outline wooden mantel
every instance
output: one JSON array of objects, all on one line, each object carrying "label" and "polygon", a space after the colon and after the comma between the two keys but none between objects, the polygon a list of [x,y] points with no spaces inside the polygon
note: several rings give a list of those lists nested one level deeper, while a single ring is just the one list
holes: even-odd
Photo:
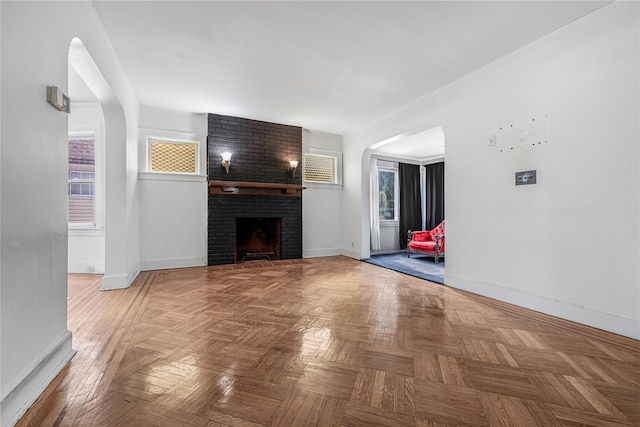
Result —
[{"label": "wooden mantel", "polygon": [[294,184],[267,183],[255,182],[216,181],[215,181],[209,181],[209,190],[211,195],[264,195],[271,196],[294,197],[302,197],[302,192],[306,187]]}]

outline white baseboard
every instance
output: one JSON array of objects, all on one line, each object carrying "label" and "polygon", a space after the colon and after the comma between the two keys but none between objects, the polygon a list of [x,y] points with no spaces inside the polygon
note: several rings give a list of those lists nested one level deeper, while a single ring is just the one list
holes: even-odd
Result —
[{"label": "white baseboard", "polygon": [[118,275],[106,275],[102,277],[101,286],[101,290],[107,290],[124,289],[129,287],[130,285],[127,274],[122,274]]},{"label": "white baseboard", "polygon": [[324,248],[320,249],[303,249],[303,258],[309,258],[329,256],[335,256],[342,255],[342,248]]},{"label": "white baseboard", "polygon": [[346,249],[342,248],[342,255],[359,260],[362,259],[361,253],[359,251]]},{"label": "white baseboard", "polygon": [[141,267],[142,271],[159,270],[177,268],[184,268],[206,266],[207,262],[206,256],[200,257],[173,258],[169,259],[163,259],[141,260]]},{"label": "white baseboard", "polygon": [[72,337],[71,332],[67,330],[32,364],[27,367],[14,381],[2,390],[0,405],[0,427],[13,427],[20,418],[51,382],[73,356],[75,352],[72,348]]},{"label": "white baseboard", "polygon": [[136,263],[129,271],[127,275],[127,287],[131,286],[131,285],[140,273],[141,271],[140,263]]},{"label": "white baseboard", "polygon": [[68,273],[94,274],[104,274],[105,269],[103,263],[99,264],[85,263],[68,263]]},{"label": "white baseboard", "polygon": [[581,306],[567,301],[561,301],[529,293],[495,284],[484,283],[450,275],[445,272],[445,284],[450,287],[462,290],[526,308],[599,329],[638,340],[640,336],[640,321],[601,311],[593,308]]},{"label": "white baseboard", "polygon": [[386,250],[372,251],[370,252],[370,256],[381,255],[393,254],[400,253],[404,253],[406,256],[407,251],[406,250],[398,249],[396,250]]},{"label": "white baseboard", "polygon": [[140,265],[136,263],[130,270],[127,274],[109,275],[105,275],[102,277],[101,288],[103,290],[109,290],[124,289],[130,287],[134,280],[136,279],[140,272]]}]

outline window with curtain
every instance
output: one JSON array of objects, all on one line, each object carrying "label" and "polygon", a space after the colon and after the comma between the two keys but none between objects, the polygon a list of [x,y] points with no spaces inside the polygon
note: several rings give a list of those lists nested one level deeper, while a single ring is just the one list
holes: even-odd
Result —
[{"label": "window with curtain", "polygon": [[426,221],[425,225],[428,230],[433,229],[445,219],[444,204],[444,170],[445,166],[444,162],[429,164],[425,166],[425,199]]},{"label": "window with curtain", "polygon": [[381,221],[397,221],[398,217],[398,199],[397,195],[398,179],[397,171],[391,170],[379,169],[378,174],[379,207],[379,217]]},{"label": "window with curtain", "polygon": [[399,228],[399,242],[401,250],[406,248],[408,231],[420,230],[422,225],[421,197],[420,184],[420,166],[418,165],[399,163],[398,168],[399,173],[400,203]]}]

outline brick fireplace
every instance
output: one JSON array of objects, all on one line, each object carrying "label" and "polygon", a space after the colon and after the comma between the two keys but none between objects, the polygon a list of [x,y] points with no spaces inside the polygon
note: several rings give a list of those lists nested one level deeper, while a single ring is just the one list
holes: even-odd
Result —
[{"label": "brick fireplace", "polygon": [[[302,258],[302,201],[301,170],[293,176],[287,171],[290,160],[302,161],[302,129],[298,127],[214,114],[208,114],[208,127],[209,195],[208,200],[208,265],[228,264],[266,259],[293,259]],[[221,152],[232,152],[231,164],[228,174],[221,164]]]}]

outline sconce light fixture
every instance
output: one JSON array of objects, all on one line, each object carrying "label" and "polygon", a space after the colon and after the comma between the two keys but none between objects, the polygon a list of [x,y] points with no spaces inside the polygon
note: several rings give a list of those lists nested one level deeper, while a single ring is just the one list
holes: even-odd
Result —
[{"label": "sconce light fixture", "polygon": [[230,160],[231,160],[232,153],[228,152],[225,152],[221,153],[222,160],[221,164],[226,170],[227,175],[229,173],[229,169],[231,164]]},{"label": "sconce light fixture", "polygon": [[290,160],[292,161],[289,161],[289,168],[286,170],[292,175],[290,176],[295,177],[295,172],[298,165],[298,161],[294,160]]},{"label": "sconce light fixture", "polygon": [[69,97],[64,94],[57,86],[47,86],[47,100],[52,106],[61,111],[68,113],[70,113],[70,101]]}]

